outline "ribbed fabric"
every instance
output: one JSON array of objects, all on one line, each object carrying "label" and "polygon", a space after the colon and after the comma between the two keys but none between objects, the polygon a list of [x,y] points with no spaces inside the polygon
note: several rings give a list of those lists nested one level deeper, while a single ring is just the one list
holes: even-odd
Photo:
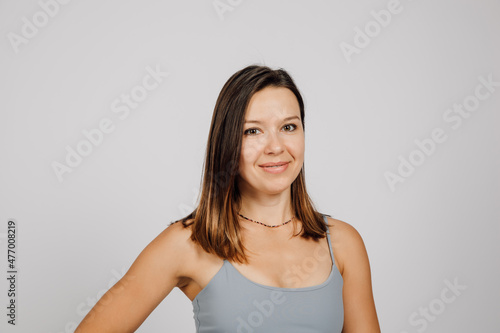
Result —
[{"label": "ribbed fabric", "polygon": [[[344,313],[342,295],[343,278],[335,265],[329,231],[327,234],[330,253],[333,264],[331,272],[327,280],[318,285],[300,288],[282,288],[258,284],[244,277],[229,261],[225,260],[219,271],[199,293],[192,302],[196,329],[197,333],[291,333],[341,333]],[[323,215],[326,224],[326,215]]]}]

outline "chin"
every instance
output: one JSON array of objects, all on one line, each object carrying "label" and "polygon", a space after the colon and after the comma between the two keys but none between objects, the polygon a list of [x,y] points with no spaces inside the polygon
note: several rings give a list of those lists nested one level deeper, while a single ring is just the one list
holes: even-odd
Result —
[{"label": "chin", "polygon": [[284,185],[277,185],[273,187],[265,186],[264,184],[264,192],[268,193],[269,194],[277,194],[282,193],[282,192],[287,190],[291,187],[291,183],[288,183]]}]

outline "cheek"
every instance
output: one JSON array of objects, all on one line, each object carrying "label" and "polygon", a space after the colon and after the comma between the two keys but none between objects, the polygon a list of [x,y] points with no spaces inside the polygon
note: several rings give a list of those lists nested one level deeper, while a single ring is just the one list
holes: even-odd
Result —
[{"label": "cheek", "polygon": [[288,150],[289,150],[291,154],[295,156],[297,159],[303,158],[305,149],[305,143],[303,139],[301,138],[297,138],[297,139],[290,142]]},{"label": "cheek", "polygon": [[257,142],[249,141],[243,141],[242,143],[240,161],[242,166],[246,163],[251,163],[256,160],[259,152],[259,146]]}]

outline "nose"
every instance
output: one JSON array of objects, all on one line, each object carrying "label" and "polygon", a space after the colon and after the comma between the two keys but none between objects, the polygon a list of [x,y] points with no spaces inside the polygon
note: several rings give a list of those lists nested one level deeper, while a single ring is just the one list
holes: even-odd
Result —
[{"label": "nose", "polygon": [[265,152],[267,154],[273,154],[277,155],[283,152],[284,150],[284,145],[282,141],[282,139],[279,134],[272,131],[270,132],[269,132],[266,138],[267,142],[266,141]]}]

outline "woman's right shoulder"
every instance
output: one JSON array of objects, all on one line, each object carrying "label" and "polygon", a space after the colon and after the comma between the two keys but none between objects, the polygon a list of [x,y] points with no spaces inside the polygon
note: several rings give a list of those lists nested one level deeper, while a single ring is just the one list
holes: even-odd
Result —
[{"label": "woman's right shoulder", "polygon": [[[198,252],[200,247],[191,240],[192,226],[184,227],[180,221],[169,225],[154,238],[145,248],[139,257],[142,257],[148,261],[174,274],[178,279],[182,279],[185,275],[185,273],[191,271],[190,265]],[[143,258],[137,258],[140,260]]]},{"label": "woman's right shoulder", "polygon": [[185,273],[189,271],[194,264],[190,259],[193,257],[192,252],[195,247],[190,239],[191,231],[189,227],[185,227],[180,223],[174,223],[167,227],[143,249],[124,276],[104,295],[84,319],[78,328],[76,332],[119,332],[130,332],[135,331],[151,312],[171,291],[174,287],[184,285],[186,278]]},{"label": "woman's right shoulder", "polygon": [[192,219],[188,220],[187,221],[188,226],[184,226],[180,220],[172,223],[168,226],[154,239],[152,243],[157,242],[159,246],[168,248],[170,253],[173,251],[179,254],[182,253],[189,255],[196,247],[194,243],[191,239],[192,231],[192,225],[191,223]]},{"label": "woman's right shoulder", "polygon": [[169,256],[176,256],[175,260],[177,276],[179,278],[178,287],[184,286],[199,273],[200,267],[204,267],[220,260],[218,257],[213,254],[207,253],[200,245],[191,239],[193,224],[191,223],[194,219],[187,219],[185,227],[180,220],[171,224],[158,236],[161,243],[163,243],[166,248],[162,253],[169,253]]}]

